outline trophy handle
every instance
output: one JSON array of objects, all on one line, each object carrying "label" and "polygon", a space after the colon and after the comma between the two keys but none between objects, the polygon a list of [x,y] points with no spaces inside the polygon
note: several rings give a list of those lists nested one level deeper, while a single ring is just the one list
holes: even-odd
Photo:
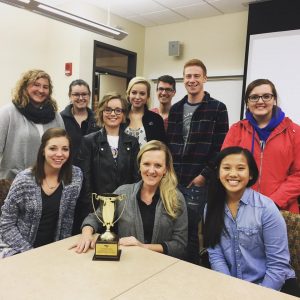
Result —
[{"label": "trophy handle", "polygon": [[92,194],[92,202],[94,213],[97,219],[101,222],[104,227],[105,225],[104,221],[102,221],[100,217],[97,215],[93,199],[94,199],[94,194],[96,199],[96,200],[100,200],[97,198],[101,197],[97,195],[99,194],[93,193]]},{"label": "trophy handle", "polygon": [[125,203],[123,208],[119,216],[111,225],[105,224],[103,220],[97,215],[93,199],[96,198],[96,200],[100,200],[101,197],[102,196],[95,193],[92,193],[92,203],[94,211],[94,213],[97,219],[101,222],[103,226],[110,226],[106,229],[109,231],[110,227],[113,227],[116,222],[118,222],[122,215],[126,207],[127,202],[126,195],[124,194],[119,196],[116,200],[125,200]]},{"label": "trophy handle", "polygon": [[119,220],[123,214],[124,211],[126,207],[127,201],[126,195],[124,194],[122,195],[120,195],[120,199],[117,200],[125,200],[125,203],[121,212],[119,216],[112,224],[113,227],[115,223],[119,221]]}]

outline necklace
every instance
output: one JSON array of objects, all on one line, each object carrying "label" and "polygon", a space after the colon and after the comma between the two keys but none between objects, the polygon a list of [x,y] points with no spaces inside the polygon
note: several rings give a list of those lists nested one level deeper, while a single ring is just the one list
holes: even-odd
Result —
[{"label": "necklace", "polygon": [[60,183],[59,181],[55,186],[50,186],[48,183],[46,178],[45,177],[45,182],[47,186],[50,190],[52,190],[56,188],[57,188]]}]

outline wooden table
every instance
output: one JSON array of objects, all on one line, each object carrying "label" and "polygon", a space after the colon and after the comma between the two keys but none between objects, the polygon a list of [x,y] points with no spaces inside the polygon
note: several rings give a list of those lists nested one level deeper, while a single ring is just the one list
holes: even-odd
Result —
[{"label": "wooden table", "polygon": [[10,299],[14,300],[23,299],[33,300],[38,299],[46,300],[77,299],[92,300],[117,299],[149,299],[153,300],[162,299],[192,299],[211,300],[215,299],[246,300],[251,299],[278,300],[298,299],[293,297],[196,266],[174,258],[137,247],[123,247],[120,262],[108,261],[92,261],[93,251],[91,250],[84,254],[78,254],[68,249],[79,237],[72,237],[61,241],[1,260],[0,261],[0,299]]}]

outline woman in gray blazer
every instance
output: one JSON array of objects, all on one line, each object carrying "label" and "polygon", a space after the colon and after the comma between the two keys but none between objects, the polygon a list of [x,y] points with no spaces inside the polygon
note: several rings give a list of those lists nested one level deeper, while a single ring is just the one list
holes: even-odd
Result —
[{"label": "woman in gray blazer", "polygon": [[[125,194],[127,203],[124,201],[117,201],[117,207],[116,212],[118,216],[126,205],[123,213],[118,223],[119,244],[125,246],[138,246],[176,257],[183,257],[184,255],[187,242],[187,214],[185,202],[181,193],[176,189],[177,183],[177,179],[173,167],[172,157],[169,150],[165,144],[156,140],[152,140],[144,145],[139,152],[138,157],[138,162],[142,179],[141,181],[137,183],[124,185],[115,190],[114,194]],[[73,246],[78,253],[85,252],[90,248],[94,248],[95,244],[95,238],[93,234],[101,229],[102,225],[93,212],[87,216],[82,225],[82,234],[78,242]],[[97,213],[101,213],[100,206]]]}]

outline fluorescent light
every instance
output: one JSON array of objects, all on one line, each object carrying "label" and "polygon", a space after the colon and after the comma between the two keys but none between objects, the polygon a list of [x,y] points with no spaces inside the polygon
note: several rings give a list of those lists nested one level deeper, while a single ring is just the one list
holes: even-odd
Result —
[{"label": "fluorescent light", "polygon": [[108,37],[119,40],[121,40],[126,37],[128,33],[113,27],[92,21],[78,16],[56,8],[45,4],[42,4],[36,1],[24,0],[0,0],[1,2],[22,8],[45,16],[83,29]]}]

